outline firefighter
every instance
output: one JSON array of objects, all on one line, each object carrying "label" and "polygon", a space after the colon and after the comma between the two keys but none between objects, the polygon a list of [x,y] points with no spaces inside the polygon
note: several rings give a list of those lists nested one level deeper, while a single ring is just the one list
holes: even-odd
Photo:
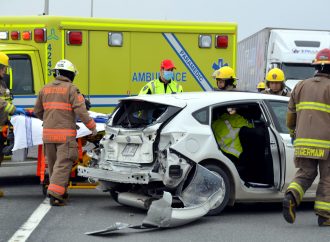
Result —
[{"label": "firefighter", "polygon": [[[1,52],[0,53],[0,93],[1,105],[0,120],[0,165],[4,158],[4,154],[2,153],[6,139],[3,135],[3,134],[2,130],[5,129],[8,123],[9,118],[8,117],[9,115],[14,113],[15,110],[16,114],[23,113],[25,111],[21,108],[15,108],[14,106],[9,106],[10,104],[11,105],[11,98],[10,91],[7,86],[7,84],[5,80],[5,77],[9,79],[7,74],[6,74],[9,67],[9,58],[5,53]],[[9,111],[5,108],[3,108],[8,106],[6,105],[8,105]],[[11,107],[14,107],[14,111],[10,112],[12,110]]]},{"label": "firefighter", "polygon": [[[2,123],[7,122],[8,118],[8,115],[11,115],[15,113],[16,111],[16,109],[14,105],[6,101],[1,98],[0,99],[0,123]],[[1,131],[0,137],[1,141],[0,143],[1,147],[1,152],[3,147],[4,138],[2,135],[2,133]],[[3,191],[0,190],[0,196],[1,198],[4,194]],[[0,164],[3,159],[3,155],[1,153],[1,157]]]},{"label": "firefighter", "polygon": [[1,52],[0,53],[0,98],[11,102],[11,98],[10,91],[8,87],[9,83],[8,84],[9,78],[7,74],[7,71],[9,67],[9,58],[5,53]]},{"label": "firefighter", "polygon": [[283,216],[288,223],[294,223],[296,215],[295,212],[301,201],[306,190],[310,187],[317,175],[318,166],[319,166],[320,178],[316,194],[316,198],[314,208],[316,215],[318,215],[318,222],[319,226],[330,226],[330,163],[330,158],[329,154],[330,148],[330,118],[329,114],[330,92],[330,49],[323,49],[317,53],[316,57],[313,63],[317,72],[314,77],[300,82],[294,87],[289,103],[287,117],[287,125],[294,137],[295,156],[294,161],[295,165],[298,169],[294,178],[287,188],[283,202]]},{"label": "firefighter", "polygon": [[45,153],[48,163],[50,182],[47,193],[50,198],[50,204],[53,206],[61,206],[65,205],[67,196],[67,189],[69,178],[73,162],[78,158],[78,151],[76,139],[76,119],[77,115],[91,132],[93,136],[97,134],[95,121],[89,115],[86,109],[85,101],[76,86],[72,84],[77,72],[73,64],[67,60],[60,60],[55,66],[53,70],[55,79],[54,81],[44,86],[40,92],[37,98],[34,109],[35,116],[43,121],[43,138]]},{"label": "firefighter", "polygon": [[264,82],[262,81],[258,83],[257,88],[258,92],[261,92],[265,90],[266,86]]},{"label": "firefighter", "polygon": [[182,86],[172,79],[174,79],[174,72],[173,72],[176,68],[172,60],[166,59],[161,62],[160,71],[160,75],[158,79],[153,80],[149,82],[140,90],[139,95],[150,94],[172,94],[184,92]]},{"label": "firefighter", "polygon": [[220,69],[216,71],[216,78],[217,88],[215,88],[215,90],[222,91],[234,91],[236,90],[237,82],[238,78],[237,80],[234,70],[230,67],[226,66],[222,67]]},{"label": "firefighter", "polygon": [[290,93],[285,86],[285,77],[284,73],[281,69],[277,68],[273,68],[267,73],[266,78],[266,84],[267,88],[261,93],[270,94],[283,96],[287,96],[290,97]]}]

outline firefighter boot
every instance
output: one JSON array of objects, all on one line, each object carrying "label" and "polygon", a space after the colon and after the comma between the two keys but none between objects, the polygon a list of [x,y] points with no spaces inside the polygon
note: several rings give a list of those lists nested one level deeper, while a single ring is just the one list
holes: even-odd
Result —
[{"label": "firefighter boot", "polygon": [[48,190],[48,196],[50,199],[50,205],[53,206],[65,206],[66,204],[66,199],[65,197]]},{"label": "firefighter boot", "polygon": [[66,200],[64,199],[60,199],[51,195],[49,195],[50,199],[50,205],[53,206],[65,206],[66,204]]},{"label": "firefighter boot", "polygon": [[320,215],[318,215],[318,225],[321,226],[330,226],[330,218],[327,218]]},{"label": "firefighter boot", "polygon": [[282,202],[283,207],[283,211],[282,211],[284,219],[289,223],[291,223],[291,224],[295,222],[296,214],[296,204],[294,196],[290,192],[286,194],[283,200],[283,204]]}]

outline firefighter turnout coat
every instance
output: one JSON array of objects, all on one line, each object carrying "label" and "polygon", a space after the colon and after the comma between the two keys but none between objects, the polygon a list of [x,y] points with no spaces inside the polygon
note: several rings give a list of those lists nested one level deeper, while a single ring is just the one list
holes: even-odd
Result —
[{"label": "firefighter turnout coat", "polygon": [[35,105],[34,110],[35,116],[42,120],[43,120],[43,143],[64,143],[76,139],[76,117],[78,116],[86,126],[87,128],[91,130],[95,129],[96,125],[93,119],[89,115],[86,109],[84,98],[75,85],[72,84],[70,80],[65,77],[60,76],[53,82],[44,86],[40,92]]}]

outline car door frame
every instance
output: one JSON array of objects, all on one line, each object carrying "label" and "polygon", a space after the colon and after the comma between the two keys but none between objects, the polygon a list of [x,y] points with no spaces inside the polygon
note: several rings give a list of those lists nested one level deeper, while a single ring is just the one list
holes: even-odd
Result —
[{"label": "car door frame", "polygon": [[[286,162],[286,143],[283,139],[280,132],[277,130],[276,125],[277,119],[271,106],[268,101],[284,102],[286,101],[281,100],[275,100],[268,99],[266,100],[262,100],[262,105],[266,115],[267,113],[268,121],[267,126],[271,135],[271,133],[273,134],[277,144],[278,150],[278,157],[280,158],[279,165],[280,165],[279,169],[279,173],[277,177],[275,177],[275,168],[274,171],[274,182],[275,186],[278,191],[282,191],[285,184],[286,179],[286,167],[287,169]],[[274,163],[274,157],[273,159],[273,165]]]}]

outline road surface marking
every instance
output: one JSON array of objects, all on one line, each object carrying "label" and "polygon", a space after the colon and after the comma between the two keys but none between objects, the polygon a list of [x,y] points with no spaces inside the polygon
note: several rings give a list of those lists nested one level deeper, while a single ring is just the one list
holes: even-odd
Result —
[{"label": "road surface marking", "polygon": [[37,227],[44,217],[47,214],[51,207],[49,203],[49,199],[47,197],[31,215],[29,218],[15,233],[8,241],[9,242],[25,242]]}]

